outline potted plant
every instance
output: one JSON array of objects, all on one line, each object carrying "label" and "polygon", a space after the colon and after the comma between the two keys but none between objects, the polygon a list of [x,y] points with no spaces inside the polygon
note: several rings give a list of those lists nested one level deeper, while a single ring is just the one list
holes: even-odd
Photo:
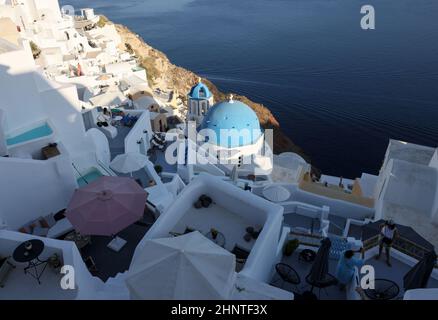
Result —
[{"label": "potted plant", "polygon": [[161,165],[155,165],[154,168],[158,175],[160,175],[162,173],[163,169]]},{"label": "potted plant", "polygon": [[213,239],[216,239],[218,235],[218,230],[217,230],[213,228],[212,227],[210,231]]},{"label": "potted plant", "polygon": [[198,200],[194,203],[194,207],[197,209],[203,208],[202,207],[202,202],[199,200]]},{"label": "potted plant", "polygon": [[208,196],[203,194],[199,197],[199,201],[201,201],[202,205],[204,208],[208,208],[212,202],[212,199]]},{"label": "potted plant", "polygon": [[283,252],[285,256],[291,256],[296,249],[298,248],[299,244],[299,240],[297,239],[293,239],[288,241],[287,242],[284,247]]}]

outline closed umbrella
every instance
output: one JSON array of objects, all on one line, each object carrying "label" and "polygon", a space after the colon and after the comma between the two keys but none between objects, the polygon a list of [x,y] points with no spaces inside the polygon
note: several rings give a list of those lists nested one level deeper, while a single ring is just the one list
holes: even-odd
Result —
[{"label": "closed umbrella", "polygon": [[309,273],[306,277],[306,282],[311,285],[311,293],[313,293],[314,286],[315,287],[319,288],[319,292],[323,288],[328,287],[337,283],[337,279],[329,273],[329,257],[331,242],[329,238],[322,239],[321,245],[318,251],[313,264]]},{"label": "closed umbrella", "polygon": [[86,186],[75,191],[66,211],[66,216],[75,228],[76,230],[85,235],[96,235],[111,236],[117,233],[143,217],[147,194],[133,179],[125,177],[116,177],[104,176],[91,183]]},{"label": "closed umbrella", "polygon": [[403,279],[404,281],[404,287],[405,291],[413,289],[426,288],[429,279],[437,260],[437,256],[434,250],[426,253],[422,259],[407,272]]},{"label": "closed umbrella", "polygon": [[149,240],[136,252],[125,280],[132,299],[227,299],[231,294],[235,280],[235,257],[229,252],[211,241],[198,232],[198,230],[190,233],[176,237]]},{"label": "closed umbrella", "polygon": [[306,279],[312,284],[317,284],[325,280],[328,273],[329,265],[329,257],[331,242],[329,238],[324,238],[322,241],[315,258],[314,262],[308,275]]},{"label": "closed umbrella", "polygon": [[232,170],[230,175],[231,179],[234,182],[232,183],[236,183],[239,177],[238,173],[238,169],[237,165],[235,165]]},{"label": "closed umbrella", "polygon": [[147,164],[148,160],[147,156],[137,152],[129,152],[127,153],[118,155],[111,161],[110,166],[115,171],[122,173],[130,173],[132,177],[132,172],[138,171],[142,168]]},{"label": "closed umbrella", "polygon": [[264,188],[262,192],[264,197],[269,200],[275,202],[279,202],[286,201],[290,196],[290,192],[285,188],[281,186],[277,185],[272,185]]}]

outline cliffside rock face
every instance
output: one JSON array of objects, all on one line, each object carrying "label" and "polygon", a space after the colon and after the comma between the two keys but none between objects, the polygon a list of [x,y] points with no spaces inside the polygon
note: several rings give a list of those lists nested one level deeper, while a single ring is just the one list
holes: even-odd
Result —
[{"label": "cliffside rock face", "polygon": [[[122,39],[121,49],[126,50],[127,48],[135,53],[143,67],[147,70],[148,76],[149,84],[153,89],[158,88],[165,90],[175,90],[183,101],[186,101],[186,93],[188,93],[193,85],[197,83],[199,76],[190,71],[171,63],[165,54],[148,45],[141,37],[124,26],[116,24],[115,26]],[[292,140],[283,133],[278,122],[273,115],[270,110],[261,104],[251,101],[247,97],[235,94],[233,99],[242,101],[252,108],[257,114],[263,128],[268,129],[273,129],[274,135],[274,153],[278,154],[287,151],[294,152],[302,156],[306,161],[310,163],[309,157],[304,153],[302,149],[293,143]],[[226,99],[228,94],[221,92],[212,82],[207,79],[201,79],[208,86],[215,98],[215,101],[220,101]]]}]

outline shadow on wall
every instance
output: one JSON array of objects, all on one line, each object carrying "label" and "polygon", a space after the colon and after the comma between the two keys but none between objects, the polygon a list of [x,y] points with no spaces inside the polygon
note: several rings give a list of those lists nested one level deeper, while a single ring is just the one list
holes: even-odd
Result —
[{"label": "shadow on wall", "polygon": [[5,127],[4,129],[6,133],[25,127],[30,126],[35,122],[50,118],[55,130],[56,135],[60,138],[67,149],[72,154],[79,151],[83,152],[84,149],[85,129],[80,110],[80,104],[75,86],[68,84],[58,84],[47,80],[39,73],[33,70],[26,70],[26,72],[13,74],[8,66],[0,64],[0,91],[2,99],[0,103],[0,107],[5,111]]},{"label": "shadow on wall", "polygon": [[[55,213],[67,206],[77,185],[72,165],[72,158],[94,150],[92,142],[87,140],[81,114],[78,107],[79,103],[75,86],[67,85],[56,86],[37,72],[33,70],[31,64],[27,69],[20,67],[23,72],[13,70],[14,66],[19,66],[18,62],[11,68],[1,63],[3,61],[13,61],[14,57],[8,53],[0,55],[0,95],[2,99],[0,103],[0,108],[5,112],[4,126],[3,130],[5,134],[28,127],[37,122],[48,118],[54,129],[54,141],[61,141],[65,149],[59,156],[46,160],[38,160],[8,157],[0,157],[0,191],[0,218],[4,218],[10,229],[16,230],[25,224],[49,213]],[[26,143],[33,144],[33,138]],[[10,53],[19,55],[20,51]]]}]

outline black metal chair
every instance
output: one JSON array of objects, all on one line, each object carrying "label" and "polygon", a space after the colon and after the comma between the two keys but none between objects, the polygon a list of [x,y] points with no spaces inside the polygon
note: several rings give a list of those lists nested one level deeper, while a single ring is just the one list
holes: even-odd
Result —
[{"label": "black metal chair", "polygon": [[297,286],[301,283],[301,279],[299,275],[296,270],[291,267],[290,265],[283,263],[280,263],[276,264],[275,269],[279,277],[280,278],[276,280],[272,283],[275,284],[278,280],[282,280],[282,283],[281,288],[285,287],[284,286],[284,283],[288,283],[292,285],[294,289],[293,291],[297,292]]},{"label": "black metal chair", "polygon": [[334,276],[330,274],[326,274],[325,278],[322,281],[314,282],[309,279],[310,274],[306,276],[306,282],[312,287],[311,291],[313,291],[314,286],[315,287],[319,289],[318,295],[318,299],[320,299],[320,295],[321,289],[325,289],[324,290],[327,296],[328,294],[326,288],[337,284],[339,282],[338,281]]}]

